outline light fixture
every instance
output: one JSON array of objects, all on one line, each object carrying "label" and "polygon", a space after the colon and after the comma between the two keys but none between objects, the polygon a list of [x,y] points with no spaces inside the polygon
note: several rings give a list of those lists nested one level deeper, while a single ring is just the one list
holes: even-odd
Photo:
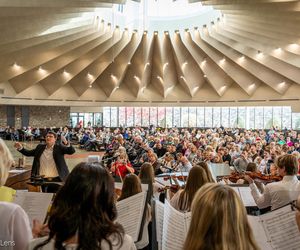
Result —
[{"label": "light fixture", "polygon": [[283,50],[279,47],[274,50],[276,53],[281,53],[282,51]]},{"label": "light fixture", "polygon": [[92,88],[94,86],[91,84],[90,83],[89,88]]},{"label": "light fixture", "polygon": [[168,31],[163,32],[166,33],[164,34],[168,36],[169,34],[169,32]]},{"label": "light fixture", "polygon": [[15,62],[13,65],[14,68],[16,69],[20,69],[22,67]]},{"label": "light fixture", "polygon": [[134,78],[137,80],[139,80],[139,77],[135,75],[134,74]]},{"label": "light fixture", "polygon": [[130,61],[126,64],[131,65],[131,62]]},{"label": "light fixture", "polygon": [[277,85],[280,87],[284,87],[286,83],[285,81],[282,82]]},{"label": "light fixture", "polygon": [[145,35],[148,33],[145,29],[144,34]]},{"label": "light fixture", "polygon": [[180,33],[179,30],[175,30],[175,33],[178,34]]},{"label": "light fixture", "polygon": [[224,58],[219,61],[221,64],[225,62],[227,60]]},{"label": "light fixture", "polygon": [[38,72],[44,73],[46,70],[41,67],[43,66],[40,66],[38,70],[40,71]]},{"label": "light fixture", "polygon": [[154,33],[155,36],[159,34],[158,33],[156,30]]},{"label": "light fixture", "polygon": [[257,85],[254,83],[251,84],[251,86],[250,84],[248,88],[252,89],[253,88]]},{"label": "light fixture", "polygon": [[202,76],[205,78],[207,78],[207,75],[205,74]]}]

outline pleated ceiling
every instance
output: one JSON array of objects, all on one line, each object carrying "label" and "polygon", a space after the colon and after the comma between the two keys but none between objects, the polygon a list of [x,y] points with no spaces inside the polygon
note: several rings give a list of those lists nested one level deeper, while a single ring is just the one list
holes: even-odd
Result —
[{"label": "pleated ceiling", "polygon": [[113,3],[123,3],[127,1],[95,0],[0,0],[0,103],[6,104],[86,105],[94,106],[101,105],[186,105],[235,105],[270,104],[275,105],[299,103],[300,89],[300,1],[254,0],[219,0],[201,1],[203,5],[208,5],[222,12],[222,16],[215,20],[207,20],[206,24],[183,31],[169,30],[156,32],[132,31],[110,25],[106,20],[94,15],[95,8],[111,8]]}]

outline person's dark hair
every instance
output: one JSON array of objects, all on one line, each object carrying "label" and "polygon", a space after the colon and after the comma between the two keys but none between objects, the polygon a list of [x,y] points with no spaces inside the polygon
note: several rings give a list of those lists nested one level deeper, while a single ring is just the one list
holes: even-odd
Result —
[{"label": "person's dark hair", "polygon": [[255,172],[257,171],[257,164],[253,162],[251,162],[247,164],[246,171]]},{"label": "person's dark hair", "polygon": [[148,189],[150,193],[150,196],[154,195],[153,194],[153,184],[155,180],[154,181],[155,176],[154,169],[151,163],[146,162],[142,164],[139,175],[140,180],[142,184],[148,184]]},{"label": "person's dark hair", "polygon": [[121,195],[118,199],[118,201],[120,201],[134,195],[139,193],[142,192],[141,183],[141,182],[138,176],[134,174],[127,174],[123,182],[122,190]]},{"label": "person's dark hair", "polygon": [[49,134],[53,135],[56,140],[57,138],[57,134],[52,130],[51,130],[47,132],[46,136]]},{"label": "person's dark hair", "polygon": [[205,170],[206,174],[207,177],[209,182],[215,182],[215,181],[212,176],[212,174],[207,163],[203,161],[200,162],[196,164],[198,165],[195,165],[201,167]]},{"label": "person's dark hair", "polygon": [[280,169],[285,168],[285,171],[287,175],[296,175],[298,171],[298,163],[297,159],[295,155],[287,154],[279,157],[278,158],[276,162],[276,164]]},{"label": "person's dark hair", "polygon": [[124,232],[123,227],[119,224],[114,222],[117,216],[117,213],[114,200],[114,180],[108,171],[99,163],[88,163],[84,162],[78,164],[68,176],[65,183],[58,192],[51,207],[48,225],[50,231],[48,239],[34,248],[34,250],[38,249],[52,240],[51,239],[55,240],[55,249],[65,249],[63,245],[65,241],[78,234],[78,249],[101,249],[101,242],[106,241],[112,250],[113,245],[109,236],[114,235],[117,240],[116,246],[122,246]]}]

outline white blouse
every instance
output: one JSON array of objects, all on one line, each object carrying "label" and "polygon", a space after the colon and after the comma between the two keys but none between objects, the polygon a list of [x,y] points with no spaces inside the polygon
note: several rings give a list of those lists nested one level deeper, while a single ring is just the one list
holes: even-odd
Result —
[{"label": "white blouse", "polygon": [[23,250],[27,249],[27,245],[32,238],[32,232],[30,226],[30,222],[28,217],[26,213],[19,205],[12,203],[4,202],[0,202],[0,216],[1,220],[0,227],[0,249],[11,250]]}]

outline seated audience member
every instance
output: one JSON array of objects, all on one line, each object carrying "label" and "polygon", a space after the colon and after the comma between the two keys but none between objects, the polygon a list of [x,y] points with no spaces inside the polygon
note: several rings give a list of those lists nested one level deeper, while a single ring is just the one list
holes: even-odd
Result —
[{"label": "seated audience member", "polygon": [[46,250],[55,249],[108,249],[112,250],[116,249],[125,250],[135,249],[134,243],[131,237],[125,234],[122,226],[115,222],[117,215],[114,200],[114,183],[113,179],[107,170],[100,163],[79,163],[73,170],[67,178],[65,183],[56,195],[50,211],[50,215],[48,225],[50,231],[49,236],[34,240],[30,245],[28,249],[42,249]]},{"label": "seated audience member", "polygon": [[189,173],[185,187],[176,192],[174,196],[171,198],[170,203],[173,207],[179,211],[184,212],[190,211],[192,202],[195,194],[199,188],[208,182],[208,178],[207,177],[204,169],[196,166],[197,167],[192,167]]},{"label": "seated audience member", "polygon": [[207,177],[208,178],[208,182],[215,182],[215,181],[212,176],[211,172],[207,163],[203,161],[200,162],[196,165],[194,166],[198,166],[204,169]]},{"label": "seated audience member", "polygon": [[9,173],[9,171],[14,162],[14,160],[11,153],[5,143],[1,138],[0,140],[0,179],[1,177],[0,186],[0,201],[4,201],[11,202],[16,192],[14,189],[4,186],[7,180]]},{"label": "seated audience member", "polygon": [[119,177],[122,179],[124,179],[127,174],[134,173],[134,171],[133,166],[132,168],[130,161],[129,163],[128,157],[126,153],[121,153],[123,154],[120,154],[115,162],[113,162],[111,166],[111,170],[114,176]]},{"label": "seated audience member", "polygon": [[257,250],[259,249],[254,239],[249,223],[248,223],[246,210],[244,206],[235,191],[230,186],[209,183],[199,189],[194,198],[191,208],[192,215],[190,227],[183,248],[185,250],[197,250],[201,249],[220,250],[227,250],[231,249],[238,250],[244,249],[253,250]]},{"label": "seated audience member", "polygon": [[300,193],[300,183],[296,176],[298,169],[298,163],[296,157],[292,155],[282,155],[277,160],[278,171],[279,175],[283,177],[283,181],[271,183],[265,186],[263,195],[260,193],[252,178],[245,176],[245,179],[250,183],[251,192],[256,203],[259,208],[264,208],[269,207],[273,210],[282,206],[283,206],[296,199]]},{"label": "seated audience member", "polygon": [[244,172],[246,170],[247,166],[250,161],[248,157],[248,152],[245,150],[243,150],[240,156],[241,157],[238,157],[235,161],[234,159],[233,165],[235,168],[237,172]]},{"label": "seated audience member", "polygon": [[158,172],[158,174],[165,173],[173,172],[175,167],[175,162],[174,157],[171,153],[167,152],[164,156],[159,159],[160,167],[160,172]]},{"label": "seated audience member", "polygon": [[[142,192],[141,182],[139,178],[139,177],[134,174],[129,174],[124,179],[122,188],[121,195],[118,199],[118,201],[120,201],[127,198]],[[141,249],[145,248],[149,244],[148,225],[151,220],[151,208],[148,204],[148,208],[143,228],[143,232],[141,240],[135,243],[137,249]]]}]

